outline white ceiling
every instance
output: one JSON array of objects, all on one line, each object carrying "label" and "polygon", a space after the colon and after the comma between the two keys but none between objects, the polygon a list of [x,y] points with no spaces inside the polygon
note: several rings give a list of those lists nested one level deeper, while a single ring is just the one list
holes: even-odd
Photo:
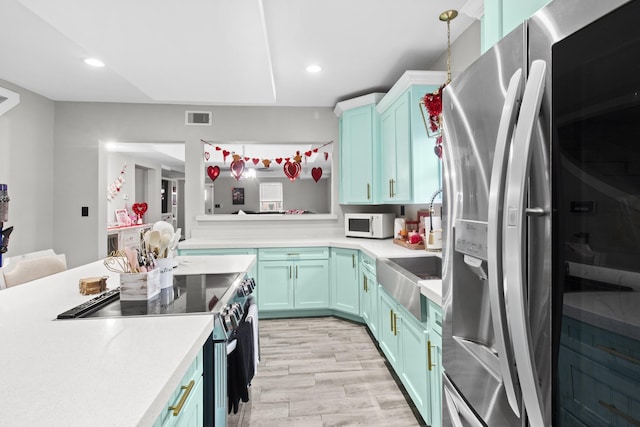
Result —
[{"label": "white ceiling", "polygon": [[[55,100],[72,101],[287,106],[335,106],[336,102],[366,93],[388,90],[405,70],[425,70],[446,51],[446,24],[438,20],[440,13],[451,8],[462,12],[451,24],[452,42],[474,22],[475,10],[482,9],[482,0],[129,0],[0,0],[0,78]],[[92,68],[82,63],[85,57],[97,57],[107,64],[104,68]],[[308,74],[304,68],[313,62],[324,67],[320,74]]]}]

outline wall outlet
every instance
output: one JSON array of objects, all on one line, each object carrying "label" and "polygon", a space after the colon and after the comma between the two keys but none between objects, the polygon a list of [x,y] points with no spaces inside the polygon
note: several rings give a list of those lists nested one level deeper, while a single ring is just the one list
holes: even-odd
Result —
[{"label": "wall outlet", "polygon": [[89,215],[88,207],[87,206],[83,206],[81,209],[81,216],[86,217],[90,216]]}]

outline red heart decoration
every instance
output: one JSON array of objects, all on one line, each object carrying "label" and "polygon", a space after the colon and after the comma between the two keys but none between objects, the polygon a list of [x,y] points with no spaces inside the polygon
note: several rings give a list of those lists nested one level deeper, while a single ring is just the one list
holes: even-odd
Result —
[{"label": "red heart decoration", "polygon": [[312,151],[306,151],[305,154],[306,157],[310,157],[312,155]]},{"label": "red heart decoration", "polygon": [[148,204],[144,202],[140,203],[134,203],[132,206],[132,211],[137,215],[140,217],[144,215],[148,208]]},{"label": "red heart decoration", "polygon": [[252,158],[252,161],[254,165],[257,165],[260,161],[260,159],[258,158]]},{"label": "red heart decoration", "polygon": [[296,178],[300,175],[301,169],[302,168],[300,164],[301,163],[293,162],[287,162],[284,166],[284,172],[291,182],[294,182]]},{"label": "red heart decoration", "polygon": [[312,177],[315,181],[317,183],[322,176],[322,168],[318,167],[314,167],[311,172]]},{"label": "red heart decoration", "polygon": [[318,152],[318,148],[316,148],[312,150],[314,151],[312,152],[317,153]]},{"label": "red heart decoration", "polygon": [[217,146],[215,148],[216,151],[220,151],[221,149],[221,147]]},{"label": "red heart decoration", "polygon": [[214,181],[219,176],[220,172],[220,168],[216,165],[217,166],[209,166],[207,169],[207,173],[211,180]]},{"label": "red heart decoration", "polygon": [[223,152],[223,161],[226,162],[226,158],[230,153],[229,151],[225,150],[221,151]]},{"label": "red heart decoration", "polygon": [[205,159],[208,161],[210,157],[210,154],[207,150],[204,155]]},{"label": "red heart decoration", "polygon": [[275,161],[279,164],[281,164],[283,159],[281,158],[276,158]]},{"label": "red heart decoration", "polygon": [[245,169],[245,162],[242,160],[236,160],[231,163],[230,169],[233,176],[238,180],[241,178]]},{"label": "red heart decoration", "polygon": [[244,161],[249,161],[250,159],[250,157],[244,157]]}]

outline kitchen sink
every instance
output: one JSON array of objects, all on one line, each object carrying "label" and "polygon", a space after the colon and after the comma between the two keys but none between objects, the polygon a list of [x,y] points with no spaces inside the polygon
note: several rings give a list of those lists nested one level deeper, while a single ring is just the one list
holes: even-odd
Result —
[{"label": "kitchen sink", "polygon": [[441,279],[441,272],[442,266],[440,257],[430,256],[423,256],[421,257],[393,258],[379,258],[376,262],[376,270],[377,280],[387,291],[392,296],[420,321],[426,321],[425,314],[426,310],[422,306],[422,301],[420,289],[418,282],[422,280],[437,280]]},{"label": "kitchen sink", "polygon": [[441,259],[433,256],[431,257],[421,257],[399,258],[389,258],[388,260],[407,272],[417,277],[416,280],[441,279]]}]

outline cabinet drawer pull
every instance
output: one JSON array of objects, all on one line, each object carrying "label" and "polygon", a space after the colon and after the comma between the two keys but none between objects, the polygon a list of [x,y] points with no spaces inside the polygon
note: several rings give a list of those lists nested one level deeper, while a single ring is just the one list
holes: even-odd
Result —
[{"label": "cabinet drawer pull", "polygon": [[369,183],[367,183],[367,199],[370,200],[371,198],[371,187]]},{"label": "cabinet drawer pull", "polygon": [[292,266],[289,266],[289,279],[293,278],[292,277]]},{"label": "cabinet drawer pull", "polygon": [[171,406],[167,409],[170,411],[173,411],[173,416],[178,416],[183,406],[191,392],[195,384],[195,380],[191,380],[187,386],[181,386],[181,390],[185,391],[179,401],[177,405],[178,406]]},{"label": "cabinet drawer pull", "polygon": [[393,179],[390,180],[391,188],[390,196],[391,198],[395,197],[395,190],[394,188],[395,180]]},{"label": "cabinet drawer pull", "polygon": [[355,263],[355,254],[352,254],[352,268],[355,268],[356,264]]},{"label": "cabinet drawer pull", "polygon": [[393,331],[395,337],[397,334],[397,316],[395,312],[393,315]]},{"label": "cabinet drawer pull", "polygon": [[392,194],[392,181],[390,178],[389,183],[389,196],[390,198],[393,197]]},{"label": "cabinet drawer pull", "polygon": [[435,366],[432,362],[431,348],[432,348],[430,341],[429,339],[427,343],[428,345],[428,354],[427,352],[428,358],[428,370],[431,371],[434,366],[435,368]]},{"label": "cabinet drawer pull", "polygon": [[287,256],[298,256],[301,254],[297,253],[287,253]]},{"label": "cabinet drawer pull", "polygon": [[595,345],[595,347],[612,355],[618,358],[620,358],[637,365],[640,365],[640,360],[639,360],[628,355],[622,353],[612,348],[603,346],[604,345]]},{"label": "cabinet drawer pull", "polygon": [[629,423],[636,426],[640,426],[640,421],[634,418],[619,410],[616,406],[603,401],[599,399],[598,403],[605,408],[615,415],[623,419]]},{"label": "cabinet drawer pull", "polygon": [[394,313],[393,315],[393,310],[390,310],[390,324],[391,332],[394,332],[393,323],[393,319]]},{"label": "cabinet drawer pull", "polygon": [[364,285],[363,285],[365,293],[366,292],[368,292],[368,279],[366,275],[363,275],[363,281]]},{"label": "cabinet drawer pull", "polygon": [[295,274],[295,278],[298,279],[298,265],[296,265]]}]

